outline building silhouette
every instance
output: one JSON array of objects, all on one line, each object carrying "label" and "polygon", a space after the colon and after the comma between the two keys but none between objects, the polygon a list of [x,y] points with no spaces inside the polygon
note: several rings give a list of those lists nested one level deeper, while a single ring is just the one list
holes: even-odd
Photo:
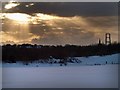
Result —
[{"label": "building silhouette", "polygon": [[106,33],[105,36],[105,44],[107,45],[111,44],[111,34],[110,33]]}]

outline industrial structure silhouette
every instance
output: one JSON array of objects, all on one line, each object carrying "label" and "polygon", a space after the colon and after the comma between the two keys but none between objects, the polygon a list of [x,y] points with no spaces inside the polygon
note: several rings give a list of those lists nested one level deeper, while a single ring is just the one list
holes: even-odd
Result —
[{"label": "industrial structure silhouette", "polygon": [[105,36],[105,44],[107,45],[111,44],[111,34],[110,33],[106,33]]},{"label": "industrial structure silhouette", "polygon": [[[106,33],[105,36],[105,44],[107,45],[111,44],[111,34],[110,33]],[[98,43],[101,44],[102,44],[100,37]]]}]

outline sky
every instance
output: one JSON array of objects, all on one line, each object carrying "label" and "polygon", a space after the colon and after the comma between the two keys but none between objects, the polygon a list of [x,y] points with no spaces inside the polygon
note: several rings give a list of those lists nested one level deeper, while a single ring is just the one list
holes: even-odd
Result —
[{"label": "sky", "polygon": [[87,45],[94,44],[98,43],[98,39],[100,38],[104,44],[105,37],[105,33],[109,33],[111,34],[112,42],[118,42],[118,8],[117,3],[113,2],[103,2],[99,3],[91,2],[44,2],[17,2],[11,1],[9,2],[3,2],[2,5],[2,13],[1,17],[2,23],[2,29],[0,32],[2,35],[2,42],[0,43],[7,44],[21,44],[25,43],[45,45],[63,45],[67,44],[76,45]]}]

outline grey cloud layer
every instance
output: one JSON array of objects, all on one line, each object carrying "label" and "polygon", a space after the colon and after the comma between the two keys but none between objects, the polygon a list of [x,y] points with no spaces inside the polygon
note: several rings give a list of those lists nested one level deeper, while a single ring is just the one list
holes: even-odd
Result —
[{"label": "grey cloud layer", "polygon": [[116,19],[118,17],[113,16],[97,17],[85,17],[77,16],[75,17],[70,17],[72,18],[67,17],[68,20],[64,19],[60,17],[60,18],[58,21],[57,19],[53,20],[43,20],[38,23],[40,24],[31,25],[27,26],[30,28],[26,28],[21,25],[12,25],[11,27],[11,23],[4,24],[3,27],[3,31],[5,35],[6,36],[10,36],[8,37],[12,39],[11,40],[24,43],[29,42],[29,43],[46,44],[66,44],[74,44],[83,45],[97,43],[99,38],[102,38],[100,39],[104,40],[104,35],[106,32],[110,32],[112,35],[114,41],[117,41],[117,34],[118,30],[117,27],[117,23],[118,23]]},{"label": "grey cloud layer", "polygon": [[[4,22],[6,22],[3,26],[3,36],[8,37],[8,38],[9,39],[5,38],[6,43],[12,43],[16,41],[18,43],[22,42],[23,43],[28,43],[47,44],[76,44],[81,45],[92,44],[97,43],[99,38],[102,38],[100,39],[104,40],[104,35],[107,31],[108,32],[112,34],[112,39],[113,41],[117,41],[118,39],[118,28],[117,7],[117,3],[77,3],[52,3],[54,2],[48,3],[41,3],[36,2],[38,3],[34,3],[34,5],[28,8],[24,6],[27,4],[31,4],[29,3],[22,3],[18,6],[9,10],[4,10],[3,8],[3,12],[16,12],[27,13],[33,16],[36,12],[57,15],[61,19],[47,20],[41,20],[37,23],[39,24],[32,25],[28,25],[27,28],[22,26],[23,25],[11,25],[12,21],[7,20]],[[4,8],[4,3],[3,6]]]},{"label": "grey cloud layer", "polygon": [[82,16],[113,16],[118,15],[118,3],[116,2],[102,2],[96,3],[98,2],[94,3],[96,2],[70,2],[72,3],[68,2],[37,2],[35,3],[34,1],[34,5],[28,8],[29,7],[25,7],[25,5],[31,4],[28,2],[21,2],[21,4],[20,5],[16,7],[6,11],[4,8],[5,3],[3,3],[3,12],[18,12],[31,14],[34,13],[40,13],[38,12],[49,14],[55,14],[61,16],[73,16],[77,15]]}]

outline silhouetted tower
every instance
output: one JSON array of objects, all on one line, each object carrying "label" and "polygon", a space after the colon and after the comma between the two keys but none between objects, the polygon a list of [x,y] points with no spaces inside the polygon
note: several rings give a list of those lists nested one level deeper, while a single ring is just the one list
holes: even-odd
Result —
[{"label": "silhouetted tower", "polygon": [[99,37],[99,42],[97,43],[101,44],[101,39]]},{"label": "silhouetted tower", "polygon": [[110,33],[106,33],[105,36],[105,44],[107,45],[111,44],[111,34]]}]

